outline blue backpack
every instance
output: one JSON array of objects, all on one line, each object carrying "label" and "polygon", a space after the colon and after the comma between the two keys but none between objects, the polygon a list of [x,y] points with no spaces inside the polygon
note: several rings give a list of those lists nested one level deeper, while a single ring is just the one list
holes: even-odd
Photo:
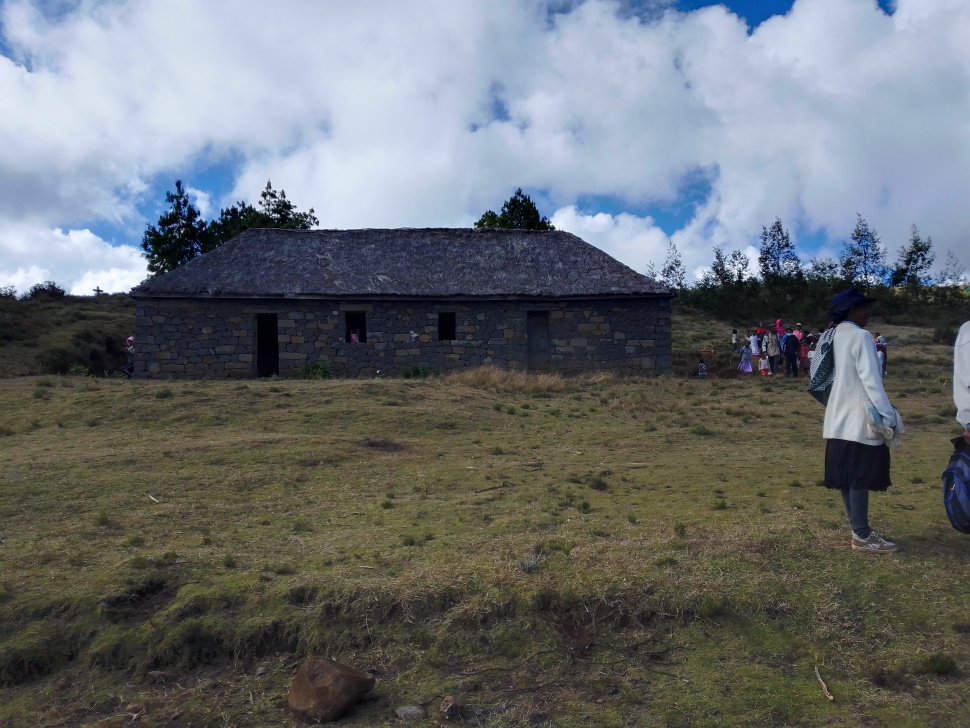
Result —
[{"label": "blue backpack", "polygon": [[955,450],[942,474],[942,481],[944,504],[947,515],[954,529],[970,535],[970,452],[964,447],[963,437],[953,439]]}]

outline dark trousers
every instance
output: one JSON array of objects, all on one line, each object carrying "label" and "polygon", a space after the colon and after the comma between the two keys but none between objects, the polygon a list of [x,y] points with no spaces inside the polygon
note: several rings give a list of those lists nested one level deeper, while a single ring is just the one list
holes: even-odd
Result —
[{"label": "dark trousers", "polygon": [[867,538],[871,532],[868,520],[868,513],[869,491],[865,489],[857,489],[847,488],[841,490],[845,507],[853,532],[862,539]]},{"label": "dark trousers", "polygon": [[798,377],[798,353],[791,355],[785,355],[786,363],[786,372],[788,376]]}]

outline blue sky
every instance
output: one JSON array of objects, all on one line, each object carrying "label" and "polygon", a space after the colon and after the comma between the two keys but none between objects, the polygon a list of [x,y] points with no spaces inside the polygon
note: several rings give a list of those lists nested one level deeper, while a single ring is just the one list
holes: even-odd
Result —
[{"label": "blue sky", "polygon": [[661,262],[673,242],[693,276],[702,272],[715,244],[757,256],[758,234],[777,217],[791,230],[803,259],[836,254],[861,213],[895,256],[914,223],[934,240],[940,261],[947,250],[970,263],[961,210],[970,180],[970,146],[963,121],[970,116],[970,4],[948,0],[759,0],[722,4],[689,0],[373,0],[367,4],[278,0],[271,16],[254,0],[0,0],[0,236],[0,283],[22,289],[51,278],[72,291],[127,290],[147,275],[139,245],[146,223],[156,221],[175,179],[182,179],[207,218],[238,199],[255,202],[268,178],[303,210],[314,207],[323,227],[467,226],[523,186],[551,220],[641,271]]},{"label": "blue sky", "polygon": [[[676,0],[676,8],[682,12],[687,12],[711,6],[722,5],[728,8],[732,12],[745,20],[750,28],[754,28],[773,16],[786,14],[793,6],[795,0],[737,0],[719,3],[705,0]],[[894,7],[894,3],[887,0],[879,0],[878,5],[885,13],[892,14]]]}]

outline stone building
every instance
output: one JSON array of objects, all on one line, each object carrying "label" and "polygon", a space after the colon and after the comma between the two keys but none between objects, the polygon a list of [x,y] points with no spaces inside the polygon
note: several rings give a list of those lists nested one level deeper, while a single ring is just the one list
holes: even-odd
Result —
[{"label": "stone building", "polygon": [[307,364],[323,360],[337,376],[397,375],[410,369],[437,373],[486,365],[566,373],[604,369],[627,374],[662,374],[671,368],[671,291],[575,236],[561,231],[435,229],[313,230],[253,229],[166,274],[153,278],[132,291],[137,310],[135,376],[160,378],[291,377]]}]

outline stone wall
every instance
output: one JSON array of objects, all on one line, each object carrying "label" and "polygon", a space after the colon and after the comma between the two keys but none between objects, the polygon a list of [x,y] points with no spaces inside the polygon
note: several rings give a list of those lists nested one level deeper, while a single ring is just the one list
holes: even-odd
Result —
[{"label": "stone wall", "polygon": [[[549,329],[548,370],[569,373],[604,369],[629,374],[662,374],[671,371],[671,303],[669,299],[623,299],[543,302],[527,301],[435,302],[386,300],[365,302],[297,300],[194,300],[142,298],[137,301],[135,376],[158,378],[247,378],[257,376],[257,314],[276,314],[280,377],[292,376],[305,363],[325,360],[336,376],[394,376],[415,366],[436,373],[485,365],[524,369],[528,367],[527,318],[530,311],[548,311]],[[366,343],[346,342],[346,312],[363,312],[366,319]],[[438,341],[439,312],[455,313],[455,340]]]}]

